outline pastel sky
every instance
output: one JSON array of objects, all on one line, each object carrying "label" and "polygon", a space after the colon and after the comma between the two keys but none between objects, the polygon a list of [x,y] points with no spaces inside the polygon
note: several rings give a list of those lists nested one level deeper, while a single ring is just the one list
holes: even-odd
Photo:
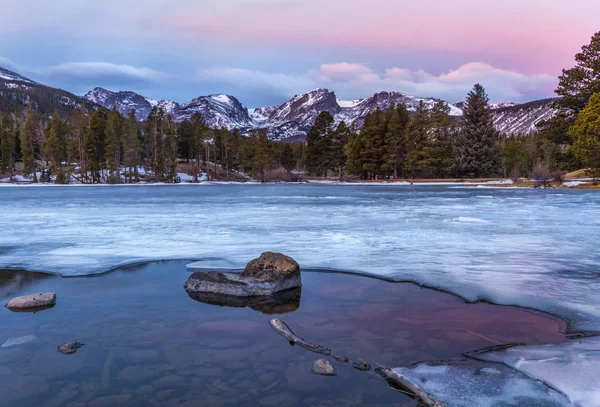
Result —
[{"label": "pastel sky", "polygon": [[561,69],[572,67],[574,54],[599,30],[600,0],[414,0],[409,2],[397,0],[74,0],[4,1],[0,15],[0,65],[45,83],[82,95],[97,85],[113,90],[132,90],[154,98],[186,102],[195,97],[213,93],[233,94],[249,107],[279,104],[296,94],[320,87],[335,91],[340,99],[357,99],[383,90],[403,92],[419,96],[441,98],[452,102],[462,100],[473,84],[479,82],[487,89],[492,101],[525,101],[552,96]]}]

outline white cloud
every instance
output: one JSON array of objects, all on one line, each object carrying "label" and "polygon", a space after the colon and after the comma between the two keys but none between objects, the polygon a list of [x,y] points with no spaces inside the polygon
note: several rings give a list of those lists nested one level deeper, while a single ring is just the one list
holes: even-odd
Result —
[{"label": "white cloud", "polygon": [[158,81],[166,78],[166,74],[146,67],[137,67],[129,65],[104,62],[70,62],[57,65],[46,69],[41,72],[45,75],[53,77],[70,78],[78,80],[119,81]]},{"label": "white cloud", "polygon": [[287,97],[319,87],[325,87],[335,91],[339,98],[354,99],[368,96],[379,91],[398,91],[417,96],[441,98],[452,102],[464,99],[475,83],[481,83],[486,89],[492,101],[526,101],[536,97],[549,96],[557,81],[554,76],[542,74],[530,75],[497,68],[485,63],[473,62],[461,66],[455,69],[436,76],[422,70],[410,70],[405,68],[393,67],[378,72],[364,64],[348,63],[324,64],[318,68],[301,74],[286,74],[234,68],[210,68],[199,71],[199,79],[240,86],[255,90],[274,90]]}]

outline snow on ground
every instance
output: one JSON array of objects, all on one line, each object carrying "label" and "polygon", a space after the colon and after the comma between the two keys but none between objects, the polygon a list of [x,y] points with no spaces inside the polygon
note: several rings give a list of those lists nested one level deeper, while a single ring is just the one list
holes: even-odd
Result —
[{"label": "snow on ground", "polygon": [[587,181],[566,181],[568,182],[563,182],[563,185],[569,187],[574,187],[587,184],[590,183]]}]

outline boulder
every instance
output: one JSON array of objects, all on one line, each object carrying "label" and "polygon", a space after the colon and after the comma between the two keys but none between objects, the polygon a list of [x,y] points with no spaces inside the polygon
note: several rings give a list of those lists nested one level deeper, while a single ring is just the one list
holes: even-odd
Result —
[{"label": "boulder", "polygon": [[20,311],[25,312],[33,312],[53,307],[56,303],[56,293],[40,293],[25,296],[17,297],[11,300],[6,306],[10,310],[18,312]]},{"label": "boulder", "polygon": [[330,361],[326,359],[319,359],[313,362],[312,368],[312,372],[316,374],[327,376],[335,376],[337,373],[336,369]]},{"label": "boulder", "polygon": [[201,272],[195,273],[187,280],[184,287],[189,294],[210,293],[238,297],[270,296],[275,293],[295,288],[301,287],[301,276],[299,264],[291,258],[279,253],[265,252],[257,259],[250,261],[242,273]]}]

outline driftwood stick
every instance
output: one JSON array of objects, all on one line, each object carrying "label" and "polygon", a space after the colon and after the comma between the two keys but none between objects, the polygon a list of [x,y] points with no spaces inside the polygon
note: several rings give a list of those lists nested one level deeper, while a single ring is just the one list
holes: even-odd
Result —
[{"label": "driftwood stick", "polygon": [[401,387],[406,389],[416,396],[424,403],[428,406],[433,407],[446,407],[445,404],[438,401],[431,395],[426,392],[418,386],[410,381],[404,376],[396,372],[391,369],[385,368],[380,368],[379,370],[384,377],[391,382]]},{"label": "driftwood stick", "polygon": [[289,341],[291,345],[298,345],[316,353],[322,354],[327,356],[331,354],[331,350],[327,349],[320,345],[314,344],[307,341],[293,333],[289,327],[282,321],[276,318],[269,321],[270,326],[278,333],[284,337]]}]

